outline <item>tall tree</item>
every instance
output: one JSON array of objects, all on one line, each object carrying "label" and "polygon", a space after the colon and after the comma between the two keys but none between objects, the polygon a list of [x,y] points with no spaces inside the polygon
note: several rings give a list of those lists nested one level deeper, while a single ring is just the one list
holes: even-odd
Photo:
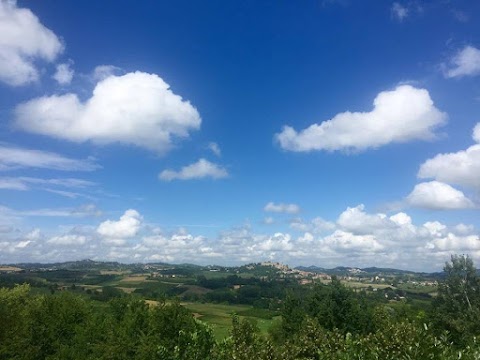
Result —
[{"label": "tall tree", "polygon": [[453,341],[457,343],[463,343],[468,340],[471,336],[480,334],[480,279],[472,260],[468,255],[452,255],[451,261],[446,263],[444,268],[445,278],[439,285],[438,290],[438,295],[433,304],[433,308],[432,317],[437,329],[444,329],[448,331]]}]

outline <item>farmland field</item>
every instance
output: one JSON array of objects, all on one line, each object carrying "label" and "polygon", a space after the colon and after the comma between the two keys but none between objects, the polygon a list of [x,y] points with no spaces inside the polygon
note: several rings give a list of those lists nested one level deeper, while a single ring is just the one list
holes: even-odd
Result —
[{"label": "farmland field", "polygon": [[255,309],[251,306],[243,305],[229,305],[205,303],[194,303],[186,302],[181,304],[187,308],[195,314],[197,318],[211,325],[214,331],[215,336],[219,341],[227,336],[232,325],[232,316],[235,314],[242,318],[246,318],[255,322],[262,333],[266,333],[275,320],[279,318],[278,316],[273,316],[269,319],[252,316],[250,310]]},{"label": "farmland field", "polygon": [[22,270],[22,269],[17,267],[11,266],[0,266],[0,272],[17,272]]}]

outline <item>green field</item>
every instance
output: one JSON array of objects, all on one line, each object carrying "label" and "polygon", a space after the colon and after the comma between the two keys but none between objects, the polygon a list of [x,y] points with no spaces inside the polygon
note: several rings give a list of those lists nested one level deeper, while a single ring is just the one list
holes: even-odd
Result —
[{"label": "green field", "polygon": [[[260,310],[248,305],[234,305],[203,303],[184,302],[183,305],[195,314],[198,319],[211,325],[217,340],[221,340],[228,336],[232,325],[232,318],[235,313],[242,319],[246,318],[254,322],[258,327],[262,333],[266,333],[274,321],[279,318],[276,313],[266,310]],[[147,274],[124,274],[120,275],[116,274],[108,274],[111,276],[97,275],[91,282],[96,285],[79,285],[87,288],[101,290],[101,286],[111,286],[128,293],[138,289],[141,293],[150,292],[162,293],[180,285],[183,291],[203,293],[211,290],[192,285],[182,285],[186,282],[192,280],[192,278],[182,277],[149,279]],[[234,274],[225,272],[202,271],[201,274],[208,278],[220,278]],[[242,274],[239,276],[251,277],[251,274]]]},{"label": "green field", "polygon": [[430,294],[435,293],[438,289],[438,287],[433,285],[428,285],[428,286],[416,284],[405,283],[403,284],[399,284],[398,288],[412,293],[425,294]]},{"label": "green field", "polygon": [[230,330],[232,325],[232,315],[237,314],[241,319],[246,318],[255,322],[262,333],[266,333],[274,321],[279,318],[278,316],[268,319],[263,317],[250,316],[255,311],[252,311],[253,307],[245,305],[229,305],[205,303],[183,303],[181,304],[191,311],[198,317],[198,319],[210,324],[213,328],[216,339],[220,340],[228,336]]},{"label": "green field", "polygon": [[394,287],[388,284],[368,283],[350,281],[346,281],[342,280],[341,283],[347,287],[355,289],[367,289],[370,287],[379,289],[394,288]]},{"label": "green field", "polygon": [[236,275],[243,278],[249,278],[253,277],[253,274],[249,273],[241,273],[222,271],[214,271],[204,270],[199,272],[199,274],[205,276],[207,279],[224,278],[229,276]]}]

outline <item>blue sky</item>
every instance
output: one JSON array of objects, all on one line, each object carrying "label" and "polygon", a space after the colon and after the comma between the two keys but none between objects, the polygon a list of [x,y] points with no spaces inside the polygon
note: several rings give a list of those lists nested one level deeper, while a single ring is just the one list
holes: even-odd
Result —
[{"label": "blue sky", "polygon": [[480,4],[475,1],[213,1],[137,2],[129,1],[73,2],[0,0],[0,263],[89,259],[129,262],[157,261],[231,265],[272,259],[292,265],[345,266],[386,266],[418,270],[439,270],[452,253],[466,253],[480,261],[479,217],[480,191]]}]

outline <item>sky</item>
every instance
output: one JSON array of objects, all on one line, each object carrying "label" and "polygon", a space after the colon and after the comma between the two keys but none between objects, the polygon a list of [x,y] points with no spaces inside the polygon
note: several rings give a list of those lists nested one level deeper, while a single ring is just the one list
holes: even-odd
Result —
[{"label": "sky", "polygon": [[452,254],[468,254],[479,264],[480,260],[480,1],[410,1],[341,0],[149,1],[28,1],[0,0],[0,263],[51,262],[87,259],[133,263],[157,262],[234,265],[271,260],[292,265],[388,267],[421,271],[439,271]]}]

